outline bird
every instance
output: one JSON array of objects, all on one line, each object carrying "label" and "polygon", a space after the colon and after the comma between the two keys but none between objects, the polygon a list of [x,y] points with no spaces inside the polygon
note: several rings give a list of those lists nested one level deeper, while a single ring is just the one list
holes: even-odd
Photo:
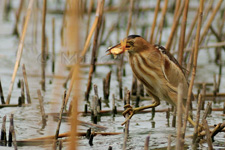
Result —
[{"label": "bird", "polygon": [[[135,114],[139,111],[146,109],[151,108],[157,107],[160,103],[161,100],[164,100],[176,107],[177,105],[178,87],[179,83],[183,84],[183,111],[187,99],[189,83],[185,76],[185,71],[182,67],[178,62],[168,50],[162,46],[156,44],[152,44],[147,41],[142,37],[138,35],[130,35],[124,39],[118,44],[112,47],[107,50],[108,54],[118,55],[123,53],[127,51],[128,53],[129,61],[132,71],[135,76],[145,87],[147,93],[153,98],[154,102],[150,105],[134,108],[129,104],[124,105],[125,110],[123,113],[123,115],[129,114],[129,117],[121,124],[123,125]],[[195,124],[189,115],[188,120],[193,126]],[[192,100],[194,97],[192,93]]]}]

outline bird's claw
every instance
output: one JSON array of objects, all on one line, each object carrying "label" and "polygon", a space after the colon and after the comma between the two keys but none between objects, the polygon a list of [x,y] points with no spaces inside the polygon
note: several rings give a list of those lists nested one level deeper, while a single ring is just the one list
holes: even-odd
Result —
[{"label": "bird's claw", "polygon": [[127,114],[129,114],[129,115],[126,119],[121,125],[123,126],[129,119],[131,119],[134,114],[135,114],[136,110],[133,108],[131,108],[133,107],[129,105],[131,104],[128,104],[123,107],[127,109],[122,113],[125,118],[126,113]]}]

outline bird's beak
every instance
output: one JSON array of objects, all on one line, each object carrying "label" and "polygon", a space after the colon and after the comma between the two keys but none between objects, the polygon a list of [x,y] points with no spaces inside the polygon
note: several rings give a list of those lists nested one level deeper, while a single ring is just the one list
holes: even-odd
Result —
[{"label": "bird's beak", "polygon": [[106,52],[110,52],[106,55],[114,54],[112,55],[116,56],[123,53],[130,48],[130,45],[128,44],[126,39],[123,40],[118,44],[114,46],[109,48]]}]

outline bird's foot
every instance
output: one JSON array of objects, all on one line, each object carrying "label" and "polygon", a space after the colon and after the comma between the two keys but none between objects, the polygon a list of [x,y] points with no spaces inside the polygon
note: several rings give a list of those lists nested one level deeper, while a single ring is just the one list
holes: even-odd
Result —
[{"label": "bird's foot", "polygon": [[127,109],[122,113],[125,118],[126,114],[130,114],[129,115],[126,119],[121,125],[123,126],[128,120],[132,118],[132,116],[136,113],[138,109],[137,108],[133,108],[130,104],[127,104],[123,107]]}]

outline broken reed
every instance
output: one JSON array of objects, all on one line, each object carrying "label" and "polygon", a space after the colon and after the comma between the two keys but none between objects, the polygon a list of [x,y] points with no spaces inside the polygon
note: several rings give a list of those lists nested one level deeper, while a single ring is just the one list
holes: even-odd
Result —
[{"label": "broken reed", "polygon": [[41,84],[42,90],[45,91],[45,74],[46,58],[46,37],[45,28],[46,22],[45,24],[46,20],[46,12],[47,4],[47,0],[43,0],[42,20],[42,35],[41,39],[42,37],[41,52],[41,73],[42,77]]},{"label": "broken reed", "polygon": [[195,48],[193,50],[194,57],[193,60],[193,66],[191,80],[189,85],[188,94],[186,105],[185,115],[184,117],[183,134],[183,138],[185,138],[185,134],[186,130],[187,122],[189,114],[189,108],[191,103],[192,91],[194,83],[196,73],[197,65],[198,52],[199,42],[201,28],[202,22],[203,5],[204,0],[201,0],[200,3],[199,12],[198,23],[196,35],[195,42]]},{"label": "broken reed", "polygon": [[23,28],[21,37],[20,38],[20,42],[18,47],[16,60],[13,73],[11,82],[9,87],[9,91],[7,99],[6,104],[9,104],[10,102],[11,96],[13,89],[15,78],[18,70],[19,64],[20,66],[20,61],[22,56],[24,43],[27,29],[28,28],[28,24],[30,19],[31,12],[33,5],[34,0],[30,0],[29,3],[27,10],[26,16]]}]

